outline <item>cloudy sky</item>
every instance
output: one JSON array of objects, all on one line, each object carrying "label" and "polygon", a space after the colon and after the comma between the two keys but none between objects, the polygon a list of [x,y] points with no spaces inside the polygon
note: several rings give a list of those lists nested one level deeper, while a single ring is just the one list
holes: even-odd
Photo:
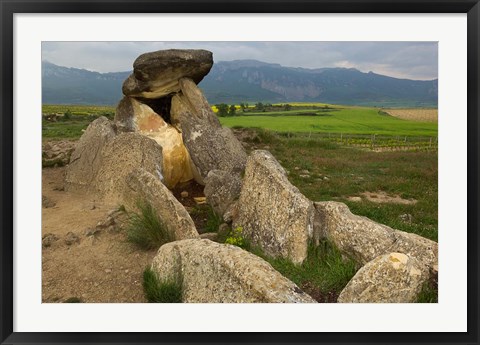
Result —
[{"label": "cloudy sky", "polygon": [[436,42],[238,42],[42,42],[42,59],[61,66],[80,68],[101,72],[131,71],[133,62],[137,56],[143,53],[163,49],[181,48],[196,49],[206,49],[213,52],[214,61],[252,59],[294,67],[314,68],[331,67],[341,67],[356,68],[363,72],[372,71],[376,73],[395,77],[422,80],[428,80],[438,78],[438,47]]}]

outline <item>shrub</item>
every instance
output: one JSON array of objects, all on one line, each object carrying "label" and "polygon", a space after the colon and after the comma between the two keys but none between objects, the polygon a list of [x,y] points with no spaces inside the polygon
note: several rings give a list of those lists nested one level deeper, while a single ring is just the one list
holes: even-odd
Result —
[{"label": "shrub", "polygon": [[72,113],[68,108],[64,113],[63,119],[66,120],[67,120],[71,119],[72,115]]},{"label": "shrub", "polygon": [[250,244],[248,240],[243,237],[243,229],[240,225],[238,228],[232,229],[225,239],[225,243],[228,244],[234,245],[244,249],[249,250],[250,246]]},{"label": "shrub", "polygon": [[278,134],[274,132],[267,129],[258,128],[256,131],[257,131],[257,135],[261,143],[266,144],[272,144],[278,142]]},{"label": "shrub", "polygon": [[165,281],[160,281],[157,276],[149,266],[143,271],[143,286],[145,297],[149,303],[182,303],[182,286],[181,282],[177,279],[173,279]]},{"label": "shrub", "polygon": [[143,249],[149,249],[158,248],[164,244],[174,240],[174,236],[169,231],[152,206],[147,203],[138,203],[137,205],[141,213],[134,213],[130,216],[127,227],[127,236],[128,240]]}]

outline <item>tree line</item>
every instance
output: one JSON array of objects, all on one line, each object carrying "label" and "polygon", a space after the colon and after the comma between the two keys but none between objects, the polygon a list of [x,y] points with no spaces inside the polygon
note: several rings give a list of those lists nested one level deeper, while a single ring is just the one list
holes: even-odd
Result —
[{"label": "tree line", "polygon": [[[239,106],[241,112],[246,112],[250,111],[263,112],[274,110],[278,110],[278,108],[288,111],[293,107],[289,104],[277,105],[272,105],[271,103],[267,103],[257,102],[254,106],[250,108],[248,103],[240,103]],[[218,104],[214,104],[217,109],[217,115],[221,117],[234,116],[237,114],[237,108],[235,104],[229,105],[225,103]]]}]

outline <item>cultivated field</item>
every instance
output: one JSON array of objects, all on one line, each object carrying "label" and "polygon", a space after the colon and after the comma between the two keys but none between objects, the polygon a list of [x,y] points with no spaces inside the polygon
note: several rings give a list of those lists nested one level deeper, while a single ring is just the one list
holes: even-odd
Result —
[{"label": "cultivated field", "polygon": [[438,122],[438,109],[416,109],[409,108],[405,109],[384,109],[385,112],[394,117],[401,119],[414,121],[427,122]]},{"label": "cultivated field", "polygon": [[231,127],[255,127],[273,130],[279,132],[311,132],[357,134],[403,136],[425,136],[436,137],[438,128],[437,123],[429,122],[420,122],[408,121],[383,114],[378,109],[372,108],[337,108],[302,110],[279,111],[271,112],[258,112],[250,111],[243,116],[221,117],[222,124]]}]

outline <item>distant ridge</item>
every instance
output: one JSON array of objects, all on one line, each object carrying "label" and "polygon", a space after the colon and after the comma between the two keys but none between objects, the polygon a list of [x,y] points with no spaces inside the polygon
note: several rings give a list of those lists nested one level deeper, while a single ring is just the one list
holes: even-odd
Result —
[{"label": "distant ridge", "polygon": [[[386,106],[413,106],[436,107],[438,102],[438,80],[422,81],[394,78],[377,74],[372,72],[365,73],[353,68],[324,68],[312,69],[289,67],[253,60],[217,61],[210,72],[200,84],[210,104],[222,103],[259,102],[281,103],[292,102],[321,102],[351,105]],[[44,104],[83,104],[116,105],[122,96],[121,85],[131,72],[99,73],[82,69],[62,67],[43,60],[42,65],[42,99]]]}]

